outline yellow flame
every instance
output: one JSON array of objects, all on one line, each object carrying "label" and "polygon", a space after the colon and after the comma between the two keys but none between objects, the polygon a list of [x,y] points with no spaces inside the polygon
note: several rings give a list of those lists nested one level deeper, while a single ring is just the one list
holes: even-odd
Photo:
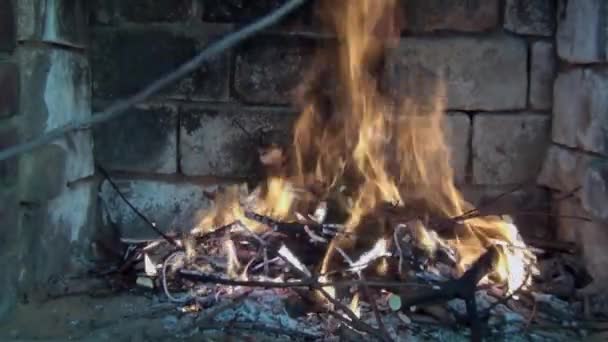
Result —
[{"label": "yellow flame", "polygon": [[[295,125],[292,148],[285,175],[271,177],[266,181],[261,200],[255,203],[255,211],[279,219],[290,219],[296,205],[306,207],[306,199],[295,191],[315,187],[317,200],[336,192],[339,184],[346,184],[353,204],[344,208],[349,214],[347,229],[354,231],[365,215],[369,214],[379,205],[387,202],[404,207],[414,202],[424,204],[424,210],[447,217],[455,217],[472,208],[462,197],[454,184],[448,149],[444,141],[443,124],[446,97],[443,85],[439,82],[423,97],[413,89],[406,89],[404,93],[395,95],[385,90],[386,85],[380,76],[386,52],[399,38],[397,0],[328,0],[321,2],[320,13],[326,26],[337,38],[337,43],[319,53],[299,92],[298,103],[303,109]],[[462,257],[462,265],[468,265],[480,256],[493,239],[513,243],[515,238],[504,222],[496,218],[478,218],[468,221],[448,242],[456,246]],[[201,224],[216,227],[235,219],[244,220],[239,204],[238,191],[230,188]],[[503,257],[497,271],[506,280],[509,276],[509,258]]]}]

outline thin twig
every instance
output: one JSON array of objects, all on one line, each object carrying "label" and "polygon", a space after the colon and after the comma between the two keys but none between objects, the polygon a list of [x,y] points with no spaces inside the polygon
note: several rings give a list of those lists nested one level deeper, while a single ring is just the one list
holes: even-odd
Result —
[{"label": "thin twig", "polygon": [[267,288],[277,288],[318,287],[341,287],[360,286],[364,285],[373,288],[407,288],[416,287],[431,288],[430,286],[422,284],[397,281],[352,280],[344,281],[322,282],[317,281],[310,277],[306,279],[288,282],[262,281],[249,281],[229,279],[208,274],[201,273],[196,271],[180,270],[180,275],[192,281],[197,281],[203,283],[215,284],[233,286],[256,287]]},{"label": "thin twig", "polygon": [[163,76],[129,98],[118,101],[103,111],[95,114],[86,119],[69,123],[51,130],[32,140],[0,151],[0,161],[22,154],[49,143],[71,132],[84,129],[88,129],[93,126],[125,114],[128,109],[141,102],[198,69],[203,63],[229,49],[258,32],[274,24],[303,4],[307,0],[291,0],[267,15],[210,45],[198,55],[175,70]]},{"label": "thin twig", "polygon": [[156,227],[156,225],[142,213],[129,201],[109,175],[109,174],[104,168],[97,164],[97,168],[104,177],[119,196],[129,208],[155,232],[165,239],[166,241],[175,246],[180,246],[175,239],[166,234]]}]

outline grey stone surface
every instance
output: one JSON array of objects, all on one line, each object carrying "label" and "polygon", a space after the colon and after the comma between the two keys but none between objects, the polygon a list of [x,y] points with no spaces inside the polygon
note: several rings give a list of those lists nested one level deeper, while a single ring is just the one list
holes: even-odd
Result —
[{"label": "grey stone surface", "polygon": [[[225,22],[240,23],[249,22],[266,14],[276,9],[285,3],[280,0],[258,0],[254,1],[244,0],[205,0],[200,3],[202,11],[202,20],[210,22]],[[310,25],[311,21],[312,11],[315,1],[307,1],[304,5],[288,16],[277,25],[283,29],[293,29],[304,28]]]},{"label": "grey stone surface", "polygon": [[559,74],[555,83],[554,94],[554,115],[552,135],[554,141],[567,146],[580,148],[584,150],[608,155],[608,70],[584,69],[573,69]]},{"label": "grey stone surface", "polygon": [[[21,101],[22,117],[28,125],[22,125],[23,134],[29,139],[77,120],[83,120],[91,117],[90,75],[86,59],[79,54],[63,50],[49,50],[41,48],[24,48],[18,50],[21,73],[21,89],[28,89],[27,97],[22,95]],[[42,148],[25,155],[20,160],[20,183],[22,200],[28,202],[37,202],[51,199],[69,182],[92,175],[94,171],[92,151],[93,147],[91,133],[87,131],[76,131]],[[48,191],[38,188],[45,183]],[[41,179],[40,173],[44,173],[48,176]]]},{"label": "grey stone surface", "polygon": [[[518,228],[523,237],[542,238],[552,238],[554,234],[553,228],[549,224],[549,216],[542,213],[550,214],[550,203],[551,197],[549,191],[540,187],[525,187],[512,192],[514,186],[485,186],[461,185],[460,187],[465,199],[475,206],[484,214],[507,215],[513,218],[514,222]],[[530,212],[540,213],[537,215],[526,215]],[[496,198],[502,196],[497,200]]]},{"label": "grey stone surface", "polygon": [[572,63],[588,63],[605,61],[607,55],[606,48],[608,41],[608,34],[606,34],[608,26],[608,20],[606,20],[608,4],[603,0],[580,0],[574,1],[558,0],[558,27],[556,35],[557,47],[557,51],[560,58]]},{"label": "grey stone surface", "polygon": [[500,35],[480,38],[466,37],[403,38],[399,47],[388,59],[388,73],[397,79],[404,79],[415,73],[429,73],[443,80],[447,91],[448,110],[495,110],[518,109],[526,107],[527,87],[527,51],[526,44],[517,38]]},{"label": "grey stone surface", "polygon": [[556,23],[555,15],[556,7],[556,1],[552,0],[506,0],[505,4],[504,25],[506,29],[519,34],[546,36],[552,36],[554,32]]},{"label": "grey stone surface", "polygon": [[17,113],[19,98],[19,83],[18,68],[15,63],[0,61],[0,118],[11,116]]},{"label": "grey stone surface", "polygon": [[129,21],[136,22],[170,22],[183,20],[187,20],[193,12],[193,0],[133,0],[125,1],[119,0],[116,5],[120,16]]},{"label": "grey stone surface", "polygon": [[434,0],[412,0],[408,1],[403,1],[406,21],[405,29],[415,32],[425,32],[441,30],[474,31],[482,31],[491,30],[498,26],[499,16],[499,0],[458,0],[454,1]]},{"label": "grey stone surface", "polygon": [[531,44],[531,50],[530,82],[529,97],[530,105],[532,109],[541,110],[547,110],[552,107],[553,97],[553,85],[556,73],[557,63],[553,44],[545,41],[538,41]]},{"label": "grey stone surface", "polygon": [[106,168],[113,170],[158,173],[175,173],[177,169],[177,109],[172,106],[148,105],[140,105],[130,110],[126,115],[94,127],[95,155],[96,161]]},{"label": "grey stone surface", "polygon": [[[84,272],[92,266],[88,263],[89,251],[94,233],[96,204],[95,190],[97,185],[92,182],[82,182],[71,187],[67,187],[57,196],[37,206],[31,206],[23,216],[20,225],[21,262],[19,272],[19,283],[29,289],[40,284],[46,284],[54,277]],[[40,292],[29,293],[32,300],[42,297]]]},{"label": "grey stone surface", "polygon": [[522,183],[534,178],[540,170],[542,159],[548,147],[550,118],[546,116],[526,113],[521,113],[517,115],[476,115],[473,120],[473,184],[486,184],[493,185]]},{"label": "grey stone surface", "polygon": [[582,187],[580,193],[581,202],[584,209],[596,218],[603,220],[604,222],[608,222],[608,159],[603,159],[595,158],[588,163],[582,181]]},{"label": "grey stone surface", "polygon": [[[115,99],[131,95],[147,86],[152,82],[175,69],[192,58],[208,45],[213,39],[224,34],[229,27],[222,25],[193,25],[186,28],[171,30],[157,27],[119,28],[99,28],[93,29],[91,59],[93,78],[93,92],[96,99]],[[228,97],[229,55],[224,54],[210,60],[194,73],[161,92],[162,97],[184,100],[224,100]]]},{"label": "grey stone surface", "polygon": [[199,1],[187,0],[131,0],[127,1],[117,0],[89,0],[91,3],[91,17],[92,25],[118,25],[126,23],[171,23],[184,22],[194,17],[196,12],[194,4]]},{"label": "grey stone surface", "polygon": [[15,42],[15,18],[12,1],[2,1],[0,4],[0,51],[10,51],[14,48]]},{"label": "grey stone surface", "polygon": [[[0,188],[6,188],[12,186],[17,183],[18,165],[18,158],[14,157],[0,162]],[[19,143],[20,139],[16,125],[6,123],[1,125],[0,126],[0,151]]]},{"label": "grey stone surface", "polygon": [[20,0],[15,2],[17,14],[17,39],[20,41],[26,40],[43,41],[79,47],[85,47],[87,44],[88,32],[88,4],[87,0],[48,0],[44,1],[30,0]]},{"label": "grey stone surface", "polygon": [[[26,292],[36,285],[44,283],[57,274],[68,274],[88,267],[85,262],[95,216],[95,184],[90,182],[71,183],[93,174],[92,138],[89,131],[78,131],[22,156],[19,160],[19,182],[16,197],[26,211],[19,222],[19,235],[15,243],[18,259],[15,274],[19,275],[19,291]],[[20,117],[25,124],[21,124],[21,131],[28,139],[71,122],[90,118],[91,112],[90,79],[87,60],[81,55],[64,49],[49,49],[38,47],[20,47],[17,52],[21,70],[20,77],[21,89],[28,89],[27,97],[22,95],[20,106],[22,110]]]},{"label": "grey stone surface", "polygon": [[[593,279],[592,282],[586,289],[592,292],[605,292],[608,281],[608,253],[606,253],[606,247],[608,244],[608,228],[607,224],[596,220],[590,222],[580,219],[564,217],[559,217],[557,220],[559,239],[576,243],[580,248],[586,269]],[[562,216],[571,216],[594,219],[583,208],[578,198],[574,197],[556,202],[556,214]]]},{"label": "grey stone surface", "polygon": [[451,165],[454,170],[455,180],[458,184],[464,182],[466,178],[467,168],[470,152],[469,140],[471,129],[471,121],[467,114],[454,112],[448,114],[445,119],[446,141],[451,153]]},{"label": "grey stone surface", "polygon": [[552,145],[548,150],[543,162],[543,166],[538,178],[538,184],[567,193],[581,186],[581,182],[585,171],[590,160],[590,157],[580,152],[570,150],[554,145]]},{"label": "grey stone surface", "polygon": [[240,47],[236,53],[236,59],[234,81],[234,90],[239,99],[251,103],[280,104],[288,104],[292,99],[292,92],[296,86],[300,84],[312,58],[313,50],[312,44],[307,41],[290,38],[276,39],[262,38],[249,41]]},{"label": "grey stone surface", "polygon": [[181,158],[180,162],[182,172],[187,175],[244,176],[250,176],[257,170],[259,141],[264,135],[277,133],[288,134],[291,124],[295,118],[292,114],[283,111],[261,110],[223,110],[200,108],[188,108],[183,111],[181,119],[181,135],[180,146]]},{"label": "grey stone surface", "polygon": [[[201,213],[210,206],[209,199],[204,195],[204,191],[212,191],[216,187],[184,182],[174,183],[150,180],[137,180],[115,179],[116,184],[130,202],[141,212],[154,222],[161,231],[168,232],[187,232],[194,228]],[[144,238],[157,237],[155,233],[119,198],[117,194],[106,180],[101,185],[100,197],[102,202],[105,218],[116,224],[120,230],[121,237],[136,238]]]}]

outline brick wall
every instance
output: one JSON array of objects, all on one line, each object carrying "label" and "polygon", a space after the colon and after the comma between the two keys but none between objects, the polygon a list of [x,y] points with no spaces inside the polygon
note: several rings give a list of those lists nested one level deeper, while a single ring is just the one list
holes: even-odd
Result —
[{"label": "brick wall", "polygon": [[[556,6],[554,1],[492,0],[442,1],[407,1],[404,9],[406,24],[402,41],[391,60],[391,70],[398,74],[419,66],[444,75],[448,91],[448,129],[457,181],[469,199],[478,204],[524,181],[532,185],[512,194],[498,204],[497,210],[510,211],[517,209],[548,212],[549,193],[534,184],[550,138],[553,81],[556,67],[554,42]],[[316,45],[329,39],[320,34],[310,6],[306,6],[277,27],[269,30],[208,63],[191,76],[134,110],[132,114],[97,128],[95,132],[95,156],[98,162],[112,170],[133,201],[156,220],[177,227],[185,211],[196,210],[191,206],[183,206],[185,192],[204,204],[205,200],[198,189],[207,176],[232,177],[250,176],[255,172],[257,139],[271,132],[286,132],[298,112],[290,105],[290,92],[300,81]],[[283,4],[280,0],[246,1],[240,0],[196,1],[125,1],[99,0],[93,13],[92,48],[93,95],[96,109],[134,92],[202,50],[209,41]],[[110,212],[114,220],[129,228],[124,234],[143,234],[143,228],[126,208],[117,203]],[[527,234],[548,238],[547,219],[541,215],[517,217]],[[107,203],[117,202],[109,190],[104,196]],[[160,193],[168,188],[176,189],[177,196]]]},{"label": "brick wall", "polygon": [[[572,241],[582,246],[583,255],[595,281],[591,286],[605,290],[608,279],[608,255],[605,251],[608,241],[608,151],[608,2],[600,0],[583,0],[579,1],[558,1],[558,24],[556,36],[559,71],[554,83],[554,94],[551,137],[552,142],[539,177],[539,183],[554,189],[554,210],[557,215],[573,215],[593,220],[588,222],[577,219],[560,218],[557,222],[558,235],[562,239]],[[561,199],[576,189],[580,189],[571,196]]]},{"label": "brick wall", "polygon": [[[44,298],[56,279],[85,269],[95,225],[96,184],[84,180],[93,175],[92,133],[83,131],[71,134],[37,150],[0,163],[0,268],[4,269],[0,282],[0,318],[17,302]],[[4,149],[42,134],[56,127],[91,115],[90,74],[86,52],[88,27],[85,1],[63,0],[46,2],[22,1],[0,1],[0,149]]]}]

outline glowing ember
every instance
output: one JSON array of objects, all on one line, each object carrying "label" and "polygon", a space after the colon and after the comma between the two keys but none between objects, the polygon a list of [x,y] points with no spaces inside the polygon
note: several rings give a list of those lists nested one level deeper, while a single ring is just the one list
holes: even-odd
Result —
[{"label": "glowing ember", "polygon": [[[312,214],[320,201],[336,203],[347,217],[346,230],[351,234],[333,239],[320,270],[325,273],[335,267],[336,259],[343,259],[336,250],[356,253],[355,249],[372,249],[383,238],[391,239],[396,225],[407,225],[417,218],[416,229],[429,246],[440,243],[454,247],[459,254],[458,265],[461,273],[491,245],[501,245],[501,259],[496,267],[497,280],[506,281],[511,291],[526,280],[527,258],[524,245],[514,226],[496,217],[475,217],[451,226],[448,230],[435,233],[429,218],[455,218],[473,209],[462,197],[453,182],[453,172],[449,162],[449,152],[444,140],[443,123],[446,96],[442,84],[436,84],[433,92],[422,98],[406,94],[391,95],[386,89],[382,74],[386,51],[399,40],[396,0],[381,0],[333,1],[323,1],[319,11],[326,26],[337,38],[336,45],[319,52],[308,76],[303,83],[297,102],[304,108],[295,125],[293,143],[285,161],[281,151],[271,151],[262,161],[273,165],[273,175],[266,180],[259,194],[247,203],[242,203],[243,196],[237,187],[230,188],[217,198],[215,208],[204,217],[199,227],[219,227],[238,219],[253,230],[262,230],[261,224],[245,219],[242,207],[280,220],[295,221],[297,213]],[[410,217],[400,216],[392,220],[380,209],[388,205],[397,211],[415,213]],[[276,170],[275,160],[285,163]]]}]

